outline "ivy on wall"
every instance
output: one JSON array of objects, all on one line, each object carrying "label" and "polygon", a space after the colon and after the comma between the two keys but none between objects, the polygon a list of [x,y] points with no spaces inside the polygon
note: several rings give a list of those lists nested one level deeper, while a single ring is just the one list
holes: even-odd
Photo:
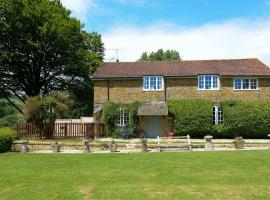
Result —
[{"label": "ivy on wall", "polygon": [[105,133],[107,137],[112,136],[116,137],[119,136],[119,133],[116,126],[116,123],[120,116],[120,109],[125,109],[129,114],[129,124],[127,124],[125,128],[128,130],[126,131],[135,132],[138,127],[139,122],[137,114],[140,103],[139,102],[135,102],[128,104],[109,102],[105,104],[104,103],[102,110],[101,118],[103,122],[105,125]]}]

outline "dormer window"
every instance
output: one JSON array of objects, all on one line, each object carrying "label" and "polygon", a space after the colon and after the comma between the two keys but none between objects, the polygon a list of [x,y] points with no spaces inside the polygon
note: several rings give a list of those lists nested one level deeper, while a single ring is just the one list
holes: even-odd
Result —
[{"label": "dormer window", "polygon": [[164,81],[162,76],[144,76],[143,79],[143,90],[146,91],[158,91],[163,90],[164,82]]},{"label": "dormer window", "polygon": [[199,75],[198,78],[198,90],[219,90],[219,76],[217,75]]}]

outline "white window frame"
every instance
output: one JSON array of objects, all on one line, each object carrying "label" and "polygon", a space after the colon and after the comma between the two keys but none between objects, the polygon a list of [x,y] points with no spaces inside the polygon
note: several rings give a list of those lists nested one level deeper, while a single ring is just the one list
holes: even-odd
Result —
[{"label": "white window frame", "polygon": [[213,123],[214,125],[218,125],[223,124],[224,120],[223,111],[221,107],[222,106],[213,106]]},{"label": "white window frame", "polygon": [[[241,90],[246,91],[250,90],[253,91],[259,90],[259,82],[258,78],[248,77],[237,77],[233,79],[233,90],[238,91],[243,91]],[[248,79],[249,81],[249,88],[245,89],[243,87],[243,80],[245,80]],[[236,87],[235,82],[237,80],[241,80],[241,87],[240,89],[234,88]],[[251,86],[251,80],[256,80],[256,89],[252,89]]]},{"label": "white window frame", "polygon": [[[210,75],[198,75],[197,81],[198,83],[198,90],[201,90],[199,91],[204,90],[208,91],[211,90],[209,91],[214,90],[219,90],[220,88],[220,83],[219,76],[217,75],[212,75],[208,74]],[[207,89],[205,88],[206,84],[206,77],[207,77],[210,76],[211,78],[211,85],[209,89]],[[214,78],[212,77],[216,77],[217,79],[217,87],[215,88],[212,86],[214,85],[213,80]],[[200,81],[199,81],[202,76],[203,78],[203,88],[200,88]]]},{"label": "white window frame", "polygon": [[[164,77],[162,76],[144,76],[143,79],[143,91],[163,91],[164,89]],[[155,78],[155,87],[157,88],[151,88],[151,78]],[[158,79],[161,78],[161,88],[159,89],[157,89],[158,83]],[[148,83],[148,88],[145,88],[145,81],[149,82]]]},{"label": "white window frame", "polygon": [[122,109],[121,107],[119,112],[120,112],[119,118],[117,120],[116,125],[120,127],[123,127],[127,125],[130,121],[130,117],[127,109],[123,108]]}]

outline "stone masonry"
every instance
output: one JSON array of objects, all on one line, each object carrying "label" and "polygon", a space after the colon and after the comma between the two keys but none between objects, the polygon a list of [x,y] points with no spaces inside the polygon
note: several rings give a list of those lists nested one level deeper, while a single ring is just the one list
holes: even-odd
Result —
[{"label": "stone masonry", "polygon": [[162,91],[143,91],[143,79],[108,80],[94,80],[94,106],[99,105],[100,106],[108,101],[114,102],[129,103],[136,101],[146,102],[153,101],[161,101],[173,99],[196,99],[200,98],[207,99],[211,100],[214,104],[224,100],[234,99],[243,100],[270,100],[270,78],[258,78],[259,89],[254,91],[255,90],[245,91],[233,91],[233,78],[220,77],[220,90],[216,91],[199,91],[197,88],[197,77],[183,78],[165,78],[165,89]]}]

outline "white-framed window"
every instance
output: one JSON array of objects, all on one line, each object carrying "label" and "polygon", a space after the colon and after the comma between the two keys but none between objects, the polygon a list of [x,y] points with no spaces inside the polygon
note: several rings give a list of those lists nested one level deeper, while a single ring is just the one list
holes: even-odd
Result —
[{"label": "white-framed window", "polygon": [[218,125],[218,124],[222,124],[223,122],[223,112],[221,107],[219,106],[213,106],[213,124]]},{"label": "white-framed window", "polygon": [[258,79],[254,78],[234,78],[233,83],[233,89],[236,90],[258,90]]},{"label": "white-framed window", "polygon": [[198,78],[198,90],[219,90],[219,76],[217,75],[199,75]]},{"label": "white-framed window", "polygon": [[120,108],[120,112],[119,110],[120,114],[119,117],[117,121],[117,126],[126,126],[130,121],[129,113],[127,109],[123,108]]},{"label": "white-framed window", "polygon": [[144,76],[143,79],[143,90],[148,91],[164,90],[163,89],[164,85],[164,81],[162,76]]}]

